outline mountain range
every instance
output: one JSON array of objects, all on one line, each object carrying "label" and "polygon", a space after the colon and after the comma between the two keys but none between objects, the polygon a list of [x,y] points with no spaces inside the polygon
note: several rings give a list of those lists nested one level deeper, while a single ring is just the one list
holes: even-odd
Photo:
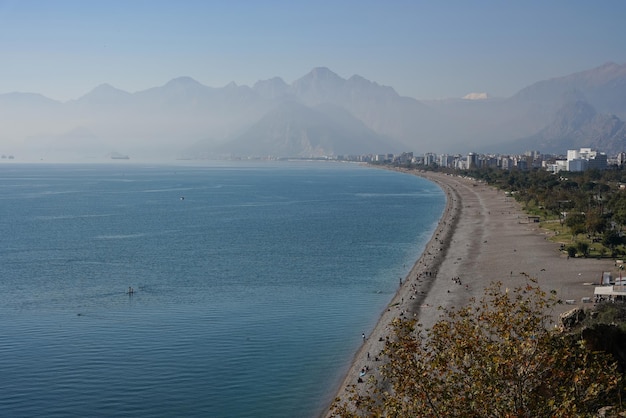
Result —
[{"label": "mountain range", "polygon": [[251,87],[232,84],[218,88],[208,87],[189,77],[176,78],[163,85],[131,94],[104,83],[76,100],[59,102],[34,93],[0,93],[0,153],[23,154],[38,158],[96,160],[114,154],[148,159],[260,157],[313,157],[396,152],[403,151],[449,153],[483,152],[516,153],[528,150],[563,154],[568,149],[591,147],[610,154],[626,150],[626,65],[608,63],[589,70],[534,83],[508,98],[493,98],[483,93],[471,93],[463,98],[432,101],[423,101],[401,96],[392,87],[380,85],[357,75],[344,79],[327,68],[316,68],[290,84],[277,77],[259,81]]}]

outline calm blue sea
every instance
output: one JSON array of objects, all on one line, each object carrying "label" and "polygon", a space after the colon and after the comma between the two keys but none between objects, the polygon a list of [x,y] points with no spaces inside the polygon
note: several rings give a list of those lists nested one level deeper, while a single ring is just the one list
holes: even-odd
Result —
[{"label": "calm blue sea", "polygon": [[[445,196],[436,185],[414,176],[349,164],[327,163],[238,163],[175,166],[0,164],[0,417],[316,417],[327,405],[361,341],[361,332],[368,332],[429,239],[444,208]],[[126,294],[130,285],[136,293]]]}]

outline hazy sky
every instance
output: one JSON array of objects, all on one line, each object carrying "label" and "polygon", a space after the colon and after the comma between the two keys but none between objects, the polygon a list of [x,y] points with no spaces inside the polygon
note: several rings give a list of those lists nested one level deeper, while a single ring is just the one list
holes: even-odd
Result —
[{"label": "hazy sky", "polygon": [[61,101],[78,98],[103,82],[131,92],[164,84],[172,78],[187,75],[208,86],[221,87],[232,81],[251,86],[258,80],[279,76],[289,84],[315,67],[326,66],[344,78],[358,74],[370,80],[394,87],[399,94],[420,99],[459,97],[471,92],[486,92],[491,95],[505,97],[534,82],[592,68],[609,61],[626,64],[626,0],[578,1],[574,0],[508,1],[329,0],[307,1],[252,0],[248,1],[177,1],[131,0],[122,1],[0,0],[0,92],[36,92]]}]

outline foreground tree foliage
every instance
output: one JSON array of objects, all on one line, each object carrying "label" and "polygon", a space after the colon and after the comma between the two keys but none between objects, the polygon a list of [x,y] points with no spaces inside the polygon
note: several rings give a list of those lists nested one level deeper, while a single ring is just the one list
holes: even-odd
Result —
[{"label": "foreground tree foliage", "polygon": [[348,417],[378,416],[393,417],[574,417],[595,416],[601,407],[614,406],[613,413],[621,409],[622,378],[610,355],[590,351],[580,337],[566,336],[550,330],[552,324],[550,311],[557,301],[555,294],[546,295],[531,279],[527,285],[511,290],[502,288],[502,283],[495,283],[486,290],[483,298],[461,309],[444,310],[444,316],[429,330],[424,330],[412,320],[395,320],[393,338],[389,339],[383,352],[380,382],[372,378],[365,384],[367,388],[354,386],[348,399],[333,405],[333,416]]}]

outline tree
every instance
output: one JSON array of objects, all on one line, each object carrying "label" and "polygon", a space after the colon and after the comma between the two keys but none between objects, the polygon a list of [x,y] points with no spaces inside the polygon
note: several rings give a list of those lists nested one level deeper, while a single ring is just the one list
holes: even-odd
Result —
[{"label": "tree", "polygon": [[593,416],[600,407],[615,404],[617,397],[612,396],[621,386],[621,376],[608,355],[588,350],[582,340],[575,338],[564,338],[549,329],[552,316],[550,312],[557,302],[555,294],[546,295],[531,279],[528,284],[513,290],[502,289],[502,283],[496,283],[487,289],[481,302],[474,301],[465,308],[444,310],[444,316],[429,330],[423,330],[412,320],[395,320],[394,325],[394,337],[389,339],[383,352],[384,363],[381,367],[381,381],[372,381],[367,393],[358,393],[354,387],[351,397],[345,403],[337,402],[333,407],[334,416],[349,417],[372,416],[401,417],[574,417]]},{"label": "tree", "polygon": [[572,246],[568,246],[566,250],[569,257],[573,257],[572,258],[576,256],[577,251],[576,247]]},{"label": "tree", "polygon": [[586,232],[586,228],[585,224],[586,220],[585,214],[581,213],[573,213],[569,214],[568,213],[565,223],[571,230],[573,235],[577,235]]},{"label": "tree", "polygon": [[589,253],[589,244],[586,242],[582,241],[577,243],[576,248],[580,254],[584,257],[588,257]]},{"label": "tree", "polygon": [[614,220],[620,225],[626,225],[626,194],[622,192],[617,192],[612,195],[609,199],[607,206],[612,210]]},{"label": "tree", "polygon": [[603,245],[610,248],[613,256],[615,252],[616,247],[624,242],[623,238],[617,231],[613,230],[608,230],[610,231],[606,231],[603,237],[602,242]]},{"label": "tree", "polygon": [[588,232],[592,234],[600,234],[604,232],[607,227],[607,223],[606,218],[596,211],[592,211],[586,214],[585,225]]}]

